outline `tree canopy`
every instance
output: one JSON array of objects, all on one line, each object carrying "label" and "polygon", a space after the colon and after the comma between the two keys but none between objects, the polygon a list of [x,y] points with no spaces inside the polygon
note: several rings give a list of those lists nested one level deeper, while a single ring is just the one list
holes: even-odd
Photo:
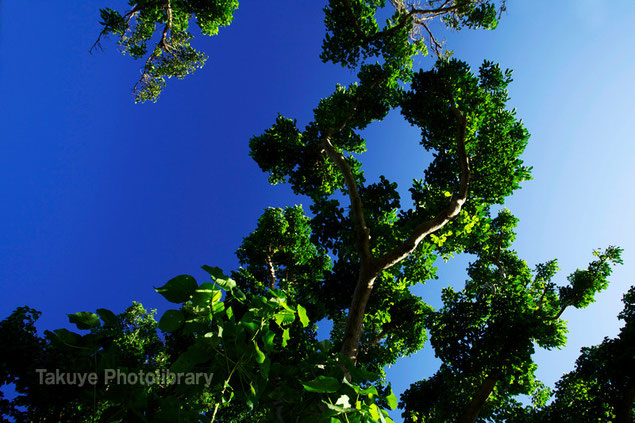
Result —
[{"label": "tree canopy", "polygon": [[[530,134],[507,101],[512,72],[486,59],[477,70],[450,54],[434,32],[440,25],[448,29],[495,29],[506,2],[482,0],[432,0],[424,2],[368,0],[329,0],[324,9],[325,32],[320,60],[346,67],[357,75],[354,84],[336,85],[331,95],[316,102],[311,120],[302,129],[294,118],[278,115],[272,125],[249,140],[250,155],[273,184],[285,183],[309,201],[310,217],[302,207],[267,208],[235,253],[242,267],[230,271],[203,265],[211,280],[203,283],[188,275],[177,276],[154,290],[174,305],[156,321],[153,312],[136,303],[119,315],[105,308],[67,315],[79,332],[61,329],[38,335],[35,326],[40,312],[23,306],[0,323],[0,333],[8,346],[1,351],[0,385],[14,384],[17,397],[0,401],[4,421],[152,422],[245,421],[391,422],[388,410],[401,406],[406,422],[528,422],[551,421],[632,421],[634,403],[632,333],[633,289],[627,294],[621,318],[627,323],[617,338],[583,350],[574,371],[564,376],[553,393],[535,377],[534,347],[553,349],[565,345],[566,323],[560,318],[567,307],[584,308],[608,285],[613,265],[621,263],[621,249],[614,246],[594,251],[595,261],[571,274],[565,284],[556,284],[557,260],[530,267],[512,248],[517,219],[500,205],[532,175],[521,158]],[[238,1],[130,0],[127,10],[102,9],[97,47],[113,34],[122,52],[142,61],[141,77],[132,89],[137,102],[156,101],[170,77],[183,78],[204,65],[207,56],[192,47],[191,18],[203,35],[215,35],[232,21]],[[393,109],[421,133],[420,144],[433,158],[427,169],[414,169],[409,202],[401,200],[397,184],[384,176],[372,184],[365,179],[362,156],[368,147],[362,131],[372,123],[382,121]],[[436,310],[410,288],[435,279],[437,258],[449,259],[460,252],[475,255],[463,290],[444,289],[443,306]],[[434,376],[414,383],[397,402],[384,368],[421,349],[428,340],[443,363]],[[326,318],[334,324],[329,340],[317,341],[317,325]],[[436,63],[426,69],[414,69],[414,56],[433,55]],[[533,404],[524,406],[519,396],[530,395]]]}]

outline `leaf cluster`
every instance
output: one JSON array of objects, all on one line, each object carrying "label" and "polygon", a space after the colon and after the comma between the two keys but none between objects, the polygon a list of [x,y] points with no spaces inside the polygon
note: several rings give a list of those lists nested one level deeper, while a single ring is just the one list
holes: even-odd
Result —
[{"label": "leaf cluster", "polygon": [[[508,211],[504,210],[489,223],[490,231],[487,241],[478,252],[478,259],[467,268],[470,278],[460,292],[448,287],[442,292],[443,307],[425,316],[435,354],[443,363],[435,376],[412,385],[402,398],[406,421],[440,422],[456,420],[468,406],[479,389],[483,389],[488,378],[495,381],[491,394],[480,413],[481,418],[501,418],[515,413],[527,417],[530,413],[514,402],[513,397],[520,394],[538,396],[536,407],[542,407],[549,394],[535,377],[536,364],[531,360],[536,346],[548,349],[562,347],[566,341],[566,324],[559,318],[567,305],[579,305],[561,294],[579,288],[581,297],[592,299],[597,292],[606,286],[606,278],[611,272],[611,265],[621,263],[619,248],[613,247],[593,253],[600,259],[591,263],[586,271],[577,270],[569,279],[569,285],[558,288],[552,280],[558,268],[555,260],[538,265],[534,271],[510,249],[517,220]],[[581,272],[594,281],[583,286],[576,280]],[[414,400],[429,394],[431,390],[439,391],[426,400]]]},{"label": "leaf cluster", "polygon": [[191,0],[129,0],[129,9],[125,14],[110,8],[100,9],[102,30],[94,47],[99,46],[102,36],[115,35],[122,53],[127,54],[136,59],[146,58],[141,77],[133,89],[136,102],[156,101],[166,84],[166,80],[173,77],[182,79],[204,65],[207,59],[205,54],[194,49],[190,44],[193,36],[189,29],[190,19],[194,18],[202,33],[209,36],[216,35],[220,27],[229,25],[233,19],[233,14],[238,6],[238,0],[217,0],[213,1]]}]

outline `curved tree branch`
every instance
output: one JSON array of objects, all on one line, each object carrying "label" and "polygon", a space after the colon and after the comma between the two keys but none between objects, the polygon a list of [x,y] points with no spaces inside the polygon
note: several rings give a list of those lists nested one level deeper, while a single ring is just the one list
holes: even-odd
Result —
[{"label": "curved tree branch", "polygon": [[452,110],[458,122],[457,145],[457,151],[461,167],[460,185],[458,194],[452,198],[449,205],[440,213],[434,218],[420,224],[415,228],[408,238],[392,250],[385,254],[377,260],[378,271],[387,269],[400,262],[413,252],[422,240],[428,235],[440,229],[458,215],[468,196],[469,187],[469,183],[471,175],[469,159],[465,149],[465,144],[467,120],[463,113],[453,105]]},{"label": "curved tree branch", "polygon": [[144,65],[144,72],[141,77],[133,87],[133,91],[136,92],[139,85],[147,81],[150,77],[149,71],[155,59],[157,59],[161,54],[161,52],[175,56],[169,43],[169,33],[172,29],[172,9],[171,0],[167,0],[165,7],[166,9],[167,21],[163,29],[161,38],[158,42],[152,54],[149,56]]},{"label": "curved tree branch", "polygon": [[344,177],[348,192],[351,206],[351,212],[357,239],[357,246],[362,264],[369,264],[372,260],[372,256],[370,250],[370,231],[367,227],[363,210],[363,205],[354,176],[349,165],[344,157],[342,153],[338,152],[331,143],[331,139],[335,132],[332,128],[323,133],[322,138],[322,146],[327,155],[337,166]]},{"label": "curved tree branch", "polygon": [[[458,122],[457,145],[457,150],[461,164],[460,188],[457,196],[451,200],[450,205],[436,217],[417,226],[411,235],[400,245],[377,260],[369,254],[369,259],[361,261],[360,272],[349,311],[343,338],[341,353],[355,362],[358,354],[365,311],[375,280],[382,271],[388,269],[408,256],[426,236],[441,228],[453,218],[458,215],[467,198],[470,178],[470,166],[465,147],[467,118],[452,104],[452,110]],[[349,193],[353,199],[355,195],[359,200],[360,211],[362,218],[361,199],[356,191],[354,195]],[[370,236],[364,238],[364,242],[370,242]],[[345,160],[340,155],[340,160]]]},{"label": "curved tree branch", "polygon": [[[396,24],[389,28],[377,32],[369,36],[361,28],[352,10],[352,5],[350,0],[343,0],[347,13],[352,20],[354,29],[360,39],[365,42],[391,37],[393,33],[402,29],[409,23],[411,23],[424,28],[428,35],[430,46],[438,57],[441,57],[441,48],[443,43],[439,42],[434,36],[426,22],[440,16],[454,12],[461,7],[455,0],[445,0],[440,6],[427,9],[418,8],[401,0],[391,0],[391,4],[400,15]],[[414,39],[419,31],[413,30],[412,36]]]},{"label": "curved tree branch", "polygon": [[470,403],[459,418],[457,422],[460,423],[474,423],[478,417],[481,410],[487,401],[494,389],[496,384],[500,378],[500,375],[496,372],[493,373],[485,377],[473,395]]}]

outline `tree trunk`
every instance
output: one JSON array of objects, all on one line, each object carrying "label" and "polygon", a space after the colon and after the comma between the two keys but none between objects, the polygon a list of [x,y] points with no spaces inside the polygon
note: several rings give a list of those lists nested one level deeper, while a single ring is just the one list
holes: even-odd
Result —
[{"label": "tree trunk", "polygon": [[633,413],[632,411],[635,400],[635,384],[631,384],[626,390],[622,398],[619,402],[616,408],[616,416],[615,423],[633,423]]},{"label": "tree trunk", "polygon": [[473,396],[470,404],[460,417],[457,423],[474,423],[478,417],[482,408],[491,394],[499,378],[499,376],[495,374],[490,374],[483,381]]},{"label": "tree trunk", "polygon": [[374,272],[363,269],[360,272],[359,279],[354,292],[347,320],[342,347],[340,352],[344,355],[349,358],[355,363],[357,358],[366,306],[372,291],[374,282],[377,276]]},{"label": "tree trunk", "polygon": [[276,284],[276,278],[275,269],[270,254],[267,254],[265,258],[266,263],[269,274],[269,287],[270,289],[274,289]]}]

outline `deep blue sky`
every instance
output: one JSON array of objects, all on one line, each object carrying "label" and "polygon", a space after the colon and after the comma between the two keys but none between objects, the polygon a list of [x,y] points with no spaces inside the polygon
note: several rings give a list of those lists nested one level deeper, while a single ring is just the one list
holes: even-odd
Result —
[{"label": "deep blue sky", "polygon": [[[278,112],[306,123],[319,99],[330,94],[335,84],[352,81],[354,74],[318,59],[323,34],[321,1],[243,1],[233,24],[216,37],[196,39],[195,44],[211,56],[205,68],[183,81],[171,81],[157,104],[134,105],[130,91],[142,65],[117,53],[113,40],[103,42],[104,52],[87,53],[99,32],[97,8],[114,4],[106,2],[56,2],[33,0],[28,3],[5,0],[0,7],[0,318],[6,317],[15,307],[27,304],[42,311],[41,329],[66,325],[65,313],[107,307],[119,312],[134,300],[163,309],[166,304],[151,288],[183,272],[204,278],[201,264],[217,265],[229,271],[238,265],[233,253],[265,207],[309,203],[292,195],[288,186],[271,187],[248,154],[248,139],[270,126]],[[523,160],[534,167],[533,178],[505,204],[520,218],[516,248],[531,265],[557,257],[561,266],[560,282],[577,267],[587,267],[593,249],[615,244],[625,248],[625,264],[614,273],[612,285],[587,310],[565,312],[570,324],[569,346],[561,351],[538,352],[539,376],[550,385],[572,366],[581,346],[594,344],[617,333],[621,296],[635,280],[635,205],[633,191],[635,146],[632,129],[635,106],[635,36],[631,29],[635,18],[635,2],[628,0],[508,1],[508,10],[497,31],[443,34],[456,56],[477,67],[485,58],[515,70],[510,101],[533,135]],[[427,157],[419,146],[417,133],[393,112],[385,122],[372,125],[367,132],[369,151],[362,157],[369,180],[384,174],[407,189],[410,179],[421,176]],[[397,393],[437,369],[428,346],[422,352],[399,363],[388,372]],[[450,283],[460,285],[465,279],[465,257],[440,268],[441,279],[420,289],[430,303],[438,306],[440,289]],[[433,60],[422,57],[417,65],[428,68]]]}]

